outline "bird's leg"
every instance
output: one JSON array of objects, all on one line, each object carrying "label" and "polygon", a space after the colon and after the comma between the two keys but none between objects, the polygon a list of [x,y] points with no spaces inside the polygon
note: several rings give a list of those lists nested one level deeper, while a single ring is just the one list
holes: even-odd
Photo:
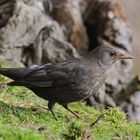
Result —
[{"label": "bird's leg", "polygon": [[55,119],[58,121],[58,119],[53,110],[54,104],[56,103],[52,102],[48,102],[48,108],[51,112]]},{"label": "bird's leg", "polygon": [[81,120],[81,117],[75,112],[71,110],[68,106],[69,105],[63,105],[64,108],[70,112],[77,118],[79,119],[80,118]]}]

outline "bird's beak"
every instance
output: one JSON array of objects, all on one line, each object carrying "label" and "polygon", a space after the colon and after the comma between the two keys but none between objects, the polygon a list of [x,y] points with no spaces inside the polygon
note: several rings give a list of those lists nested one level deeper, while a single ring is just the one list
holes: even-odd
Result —
[{"label": "bird's beak", "polygon": [[122,60],[125,59],[133,59],[134,57],[128,54],[120,54],[116,56],[116,59]]}]

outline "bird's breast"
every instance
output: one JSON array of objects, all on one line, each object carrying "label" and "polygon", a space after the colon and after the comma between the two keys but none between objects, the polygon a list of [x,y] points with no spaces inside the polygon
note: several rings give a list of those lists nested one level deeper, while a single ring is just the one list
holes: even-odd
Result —
[{"label": "bird's breast", "polygon": [[82,84],[82,80],[81,82],[80,88],[81,87],[79,94],[81,94],[79,96],[84,99],[87,98],[96,92],[97,92],[97,91],[103,84],[105,80],[105,78],[103,74],[102,75],[98,76],[100,75],[92,76],[86,81],[85,80]]}]

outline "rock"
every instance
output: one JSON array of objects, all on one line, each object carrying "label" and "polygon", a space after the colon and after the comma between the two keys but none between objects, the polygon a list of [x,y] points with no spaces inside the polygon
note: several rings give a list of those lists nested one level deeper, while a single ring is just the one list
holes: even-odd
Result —
[{"label": "rock", "polygon": [[86,33],[86,29],[84,25],[80,11],[80,5],[78,0],[73,1],[65,0],[59,1],[61,0],[54,1],[56,0],[52,0],[53,7],[53,11],[51,13],[52,18],[56,20],[60,24],[64,31],[66,36],[67,36],[68,40],[78,51],[81,55],[85,55],[87,53],[88,49],[88,39]]},{"label": "rock", "polygon": [[136,121],[140,121],[140,101],[139,103],[140,99],[140,91],[136,91],[138,92],[134,92],[136,93],[132,95],[134,96],[131,96],[129,105],[128,106],[129,115],[128,113],[129,116],[128,116],[130,120]]},{"label": "rock", "polygon": [[0,3],[0,20],[1,18],[0,23],[0,28],[1,28],[6,25],[9,20],[13,14],[14,12],[14,10],[16,6],[16,0],[7,0],[9,1],[5,0],[1,0]]},{"label": "rock", "polygon": [[[47,27],[46,27],[42,29],[34,44],[34,46],[36,53],[40,52],[38,51],[40,47],[42,50],[43,51],[39,53],[43,56],[40,57],[40,62],[38,62],[39,63],[41,63],[56,62],[72,58],[76,58],[80,56],[79,55],[75,48],[69,43],[64,40],[63,32],[60,29],[58,25],[57,26],[53,26],[51,30],[50,28],[49,31]],[[37,58],[34,54],[35,59]],[[37,61],[36,63],[37,64]]]},{"label": "rock", "polygon": [[[47,60],[52,62],[66,59],[79,56],[78,53],[71,44],[66,41],[67,39],[58,23],[49,17],[43,14],[40,9],[38,9],[34,7],[29,4],[28,5],[22,2],[17,2],[17,6],[13,15],[8,23],[0,31],[1,32],[0,43],[1,49],[0,47],[1,55],[2,55],[8,60],[12,61],[15,59],[21,62],[27,66],[34,64],[41,64],[47,62]],[[58,45],[54,43],[58,43],[60,45]]]}]

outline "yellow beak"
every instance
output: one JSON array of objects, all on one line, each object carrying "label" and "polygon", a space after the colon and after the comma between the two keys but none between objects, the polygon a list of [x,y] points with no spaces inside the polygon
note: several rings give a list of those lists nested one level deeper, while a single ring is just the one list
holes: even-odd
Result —
[{"label": "yellow beak", "polygon": [[120,54],[116,56],[116,59],[122,60],[125,59],[134,59],[134,57],[128,54]]}]

